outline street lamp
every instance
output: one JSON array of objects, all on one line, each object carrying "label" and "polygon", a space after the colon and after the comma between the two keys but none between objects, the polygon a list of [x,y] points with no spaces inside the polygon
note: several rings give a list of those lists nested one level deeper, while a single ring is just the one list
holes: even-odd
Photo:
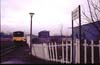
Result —
[{"label": "street lamp", "polygon": [[30,29],[30,54],[32,54],[32,18],[35,13],[29,13],[31,17]]}]

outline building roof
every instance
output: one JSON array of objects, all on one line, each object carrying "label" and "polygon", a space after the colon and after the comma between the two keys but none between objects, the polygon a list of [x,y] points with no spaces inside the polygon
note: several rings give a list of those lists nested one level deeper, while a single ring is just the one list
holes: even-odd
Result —
[{"label": "building roof", "polygon": [[[96,21],[96,22],[86,24],[82,25],[82,27],[87,26],[94,26],[94,23],[99,29],[100,27],[100,21]],[[80,26],[77,26],[73,28],[78,28]]]}]

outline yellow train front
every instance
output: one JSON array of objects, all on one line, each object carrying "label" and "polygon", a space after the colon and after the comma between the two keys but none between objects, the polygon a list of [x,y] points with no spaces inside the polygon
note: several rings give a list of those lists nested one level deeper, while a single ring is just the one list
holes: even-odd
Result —
[{"label": "yellow train front", "polygon": [[25,32],[19,31],[15,31],[17,32],[13,32],[13,42],[18,46],[20,46],[24,44],[25,42],[26,44],[26,39],[24,33]]}]

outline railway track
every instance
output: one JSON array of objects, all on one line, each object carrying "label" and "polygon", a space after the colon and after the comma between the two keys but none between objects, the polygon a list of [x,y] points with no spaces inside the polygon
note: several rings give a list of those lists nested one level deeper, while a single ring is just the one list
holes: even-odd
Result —
[{"label": "railway track", "polygon": [[10,53],[16,49],[16,45],[15,45],[2,49],[1,47],[0,56],[0,57],[4,56]]}]

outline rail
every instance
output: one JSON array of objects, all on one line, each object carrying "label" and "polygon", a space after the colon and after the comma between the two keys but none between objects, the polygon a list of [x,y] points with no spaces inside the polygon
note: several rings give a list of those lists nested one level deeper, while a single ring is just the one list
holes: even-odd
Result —
[{"label": "rail", "polygon": [[1,57],[8,54],[9,53],[15,50],[16,46],[15,45],[7,48],[5,48],[5,49],[0,51],[0,57]]}]

